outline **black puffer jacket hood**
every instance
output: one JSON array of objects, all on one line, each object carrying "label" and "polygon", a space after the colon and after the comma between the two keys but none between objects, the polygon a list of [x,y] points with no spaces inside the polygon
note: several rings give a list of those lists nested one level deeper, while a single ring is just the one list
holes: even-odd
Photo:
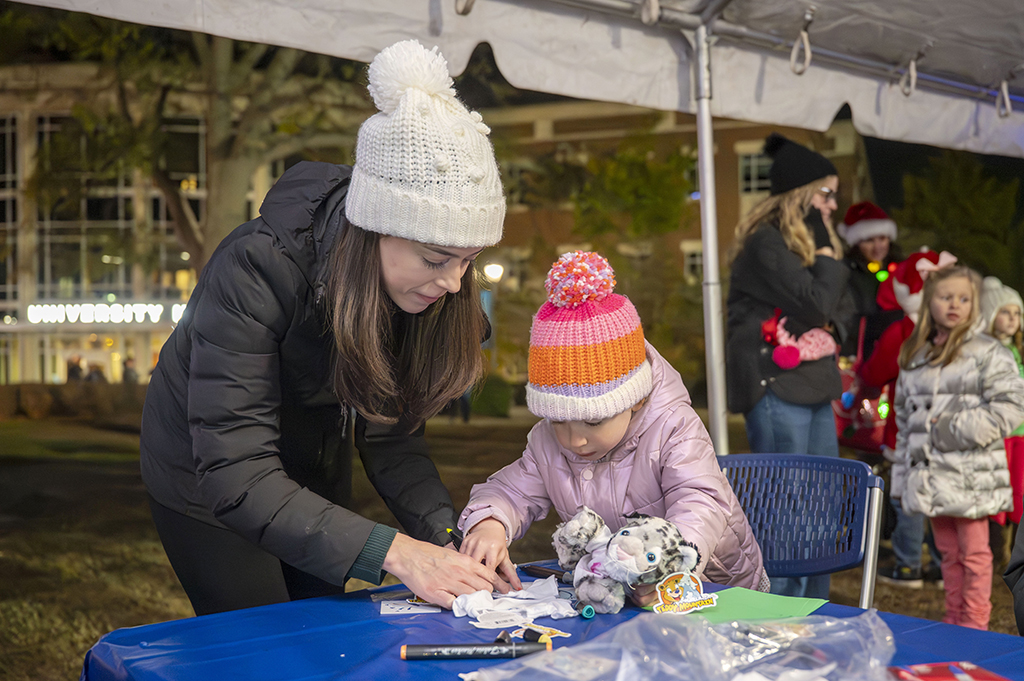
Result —
[{"label": "black puffer jacket hood", "polygon": [[[345,192],[351,173],[351,167],[324,163],[300,162],[286,172],[270,190],[262,203],[260,211],[261,217],[281,241],[311,287],[325,286],[329,255],[338,236],[347,223],[344,213]],[[323,296],[323,288],[316,293]]]}]

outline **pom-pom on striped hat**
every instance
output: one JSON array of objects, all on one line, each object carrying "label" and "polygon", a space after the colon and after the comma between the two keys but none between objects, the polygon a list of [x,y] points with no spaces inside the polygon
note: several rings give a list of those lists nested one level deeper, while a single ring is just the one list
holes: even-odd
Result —
[{"label": "pom-pom on striped hat", "polygon": [[631,408],[651,393],[652,385],[651,367],[646,355],[642,326],[635,308],[626,297],[612,292],[615,284],[614,272],[606,259],[595,253],[578,251],[562,255],[550,270],[545,285],[549,295],[535,317],[531,330],[528,383],[526,388],[528,409],[537,416],[557,421],[596,421],[608,418]]}]

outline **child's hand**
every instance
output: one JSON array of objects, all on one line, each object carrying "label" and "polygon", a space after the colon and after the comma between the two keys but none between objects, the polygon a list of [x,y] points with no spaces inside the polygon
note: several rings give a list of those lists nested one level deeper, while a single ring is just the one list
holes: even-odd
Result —
[{"label": "child's hand", "polygon": [[493,569],[509,583],[514,589],[522,589],[522,585],[515,568],[509,557],[506,542],[506,531],[504,525],[499,521],[493,518],[488,518],[473,526],[464,539],[460,551],[482,562],[487,566]]},{"label": "child's hand", "polygon": [[658,600],[657,587],[653,584],[640,584],[633,588],[630,597],[633,603],[640,607],[646,607],[652,605]]}]

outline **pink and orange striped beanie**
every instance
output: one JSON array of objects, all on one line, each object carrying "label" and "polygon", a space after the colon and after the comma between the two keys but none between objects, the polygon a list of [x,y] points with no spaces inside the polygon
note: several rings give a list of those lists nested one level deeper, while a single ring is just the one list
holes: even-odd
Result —
[{"label": "pink and orange striped beanie", "polygon": [[562,255],[549,272],[545,284],[549,296],[534,318],[531,334],[526,405],[534,415],[557,421],[595,421],[605,419],[627,410],[650,394],[652,387],[651,365],[646,358],[644,336],[640,320],[635,308],[625,296],[612,293],[615,283],[614,272],[606,259],[595,253],[578,251]]}]

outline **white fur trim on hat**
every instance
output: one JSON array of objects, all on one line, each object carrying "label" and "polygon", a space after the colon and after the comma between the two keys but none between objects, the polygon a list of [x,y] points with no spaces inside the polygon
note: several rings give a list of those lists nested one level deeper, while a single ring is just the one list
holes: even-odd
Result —
[{"label": "white fur trim on hat", "polygon": [[895,241],[897,237],[897,226],[894,221],[887,219],[873,219],[869,220],[859,220],[852,225],[840,224],[837,229],[838,233],[851,247],[862,241],[879,236],[887,236],[890,240]]},{"label": "white fur trim on hat", "polygon": [[478,113],[469,111],[456,99],[446,63],[436,47],[430,52],[413,39],[394,44],[377,55],[369,67],[369,90],[380,111],[362,123],[357,138],[356,159],[346,200],[346,215],[352,223],[368,231],[448,247],[484,247],[497,243],[502,235],[506,203],[488,128]]},{"label": "white fur trim on hat", "polygon": [[998,278],[990,276],[984,278],[980,295],[981,301],[981,317],[984,321],[984,329],[988,334],[992,332],[995,319],[1000,309],[1008,305],[1016,305],[1024,315],[1024,303],[1019,293],[1012,288],[1003,284]]},{"label": "white fur trim on hat", "polygon": [[607,393],[594,397],[578,397],[542,392],[527,384],[526,389],[527,406],[530,412],[539,417],[555,421],[597,421],[612,417],[633,407],[650,394],[653,386],[653,377],[650,361],[645,359],[633,375],[621,385]]}]

